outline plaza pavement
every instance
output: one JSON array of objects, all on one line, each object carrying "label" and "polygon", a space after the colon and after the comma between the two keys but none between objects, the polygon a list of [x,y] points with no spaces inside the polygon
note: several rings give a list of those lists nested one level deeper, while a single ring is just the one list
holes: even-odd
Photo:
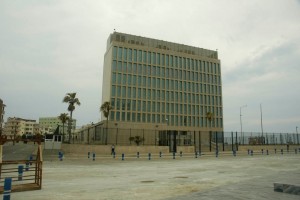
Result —
[{"label": "plaza pavement", "polygon": [[185,154],[181,157],[177,155],[175,159],[170,155],[163,155],[160,159],[159,155],[152,155],[151,161],[146,154],[137,159],[135,155],[126,155],[123,161],[120,154],[114,158],[111,156],[96,156],[94,161],[86,155],[65,155],[63,161],[59,160],[56,152],[44,154],[42,190],[11,193],[11,199],[16,200],[20,199],[40,200],[61,199],[74,200],[78,199],[91,200],[100,200],[104,199],[111,200],[129,199],[138,200],[153,200],[164,199],[168,200],[199,199],[222,199],[226,200],[239,199],[295,199],[299,200],[299,195],[274,192],[273,183],[277,182],[281,183],[296,184],[300,185],[300,153],[296,154],[293,152],[281,155],[280,153],[267,155],[256,154],[253,156],[247,155],[247,152],[239,152],[236,157],[232,156],[231,151],[226,154],[220,154],[218,158],[213,154],[206,154],[197,158],[192,154],[187,155]]}]

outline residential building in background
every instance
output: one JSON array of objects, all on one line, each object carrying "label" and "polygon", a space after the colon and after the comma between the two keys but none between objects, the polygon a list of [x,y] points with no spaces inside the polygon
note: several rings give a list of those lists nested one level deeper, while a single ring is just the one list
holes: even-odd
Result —
[{"label": "residential building in background", "polygon": [[9,136],[22,136],[23,134],[30,135],[34,135],[34,127],[36,123],[36,120],[26,119],[15,117],[9,117],[7,120],[7,121],[4,126],[3,134]]},{"label": "residential building in background", "polygon": [[[104,59],[103,75],[102,102],[109,101],[112,106],[107,126],[111,129],[118,128],[116,134],[122,135],[121,131],[128,133],[130,128],[130,136],[132,136],[132,130],[137,129],[142,130],[137,134],[152,132],[155,141],[160,145],[169,145],[175,148],[178,145],[182,145],[194,143],[201,143],[201,138],[197,139],[195,135],[202,133],[202,139],[208,139],[212,132],[218,132],[222,134],[223,130],[223,112],[222,97],[221,66],[217,51],[209,50],[186,45],[116,32],[114,32],[109,37],[107,41],[107,47]],[[103,120],[103,128],[107,123]],[[105,119],[102,112],[102,119]],[[109,139],[109,134],[105,140]],[[124,141],[129,139],[125,137]],[[149,138],[146,140],[153,140]]]},{"label": "residential building in background", "polygon": [[0,135],[2,135],[3,129],[4,118],[5,110],[5,104],[4,104],[2,99],[0,99]]},{"label": "residential building in background", "polygon": [[[68,123],[67,121],[64,125],[64,131],[63,129],[63,125],[61,121],[58,117],[40,117],[39,120],[39,126],[42,127],[47,128],[51,128],[52,130],[52,134],[57,128],[58,126],[59,130],[59,134],[63,134],[63,131],[67,136],[68,127]],[[71,130],[74,131],[76,127],[76,119],[72,119],[72,125]]]}]

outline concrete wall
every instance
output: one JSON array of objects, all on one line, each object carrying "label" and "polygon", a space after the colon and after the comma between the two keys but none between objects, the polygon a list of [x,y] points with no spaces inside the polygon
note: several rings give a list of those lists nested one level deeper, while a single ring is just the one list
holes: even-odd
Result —
[{"label": "concrete wall", "polygon": [[[111,146],[109,145],[93,145],[73,144],[62,144],[62,151],[67,154],[72,154],[87,155],[88,152],[95,152],[96,154],[105,155],[110,155],[111,153]],[[115,148],[116,154],[123,154],[121,153],[130,154],[135,154],[140,151],[140,154],[144,154],[149,153],[159,154],[159,152],[166,154],[170,153],[169,151],[169,147],[167,146],[138,146],[134,145],[130,146],[121,146],[115,145]],[[177,152],[178,154],[181,150],[183,153],[192,153],[196,150],[194,150],[194,146],[178,146],[177,148]]]}]

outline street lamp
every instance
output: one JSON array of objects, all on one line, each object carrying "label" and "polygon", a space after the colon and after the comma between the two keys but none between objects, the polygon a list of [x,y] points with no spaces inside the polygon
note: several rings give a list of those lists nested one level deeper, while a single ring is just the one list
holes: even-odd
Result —
[{"label": "street lamp", "polygon": [[246,106],[248,105],[244,105],[240,107],[240,120],[241,132],[241,136],[243,139],[242,125],[242,112],[241,114],[242,108],[248,107]]}]

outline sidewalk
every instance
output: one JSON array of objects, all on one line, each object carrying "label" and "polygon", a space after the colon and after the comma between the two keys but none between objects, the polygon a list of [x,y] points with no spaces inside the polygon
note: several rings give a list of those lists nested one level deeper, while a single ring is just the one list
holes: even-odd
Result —
[{"label": "sidewalk", "polygon": [[145,200],[172,199],[238,199],[299,199],[299,195],[294,195],[276,192],[274,192],[273,185],[275,182],[300,184],[300,153],[297,154],[240,156],[220,155],[217,159],[215,156],[187,157],[166,157],[160,158],[154,155],[150,160],[146,157],[137,158],[133,156],[127,157],[123,160],[119,156],[115,158],[100,156],[93,159],[83,155],[65,155],[65,159],[61,161],[54,157],[45,156],[43,166],[43,179],[42,190],[14,193],[12,193],[11,199],[29,199],[33,200],[44,199],[68,199],[72,200],[79,199],[100,199],[141,199]]}]

